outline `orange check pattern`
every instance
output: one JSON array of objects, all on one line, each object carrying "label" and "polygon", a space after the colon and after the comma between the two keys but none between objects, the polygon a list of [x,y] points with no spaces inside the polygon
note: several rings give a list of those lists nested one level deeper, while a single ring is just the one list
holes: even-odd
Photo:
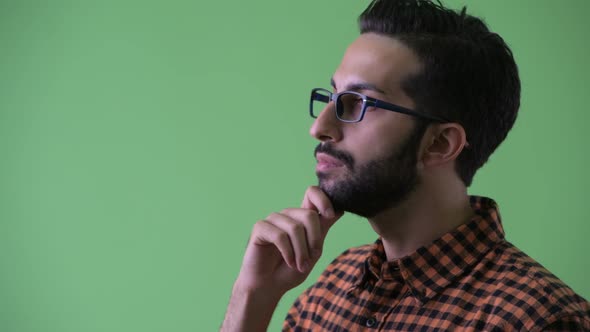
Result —
[{"label": "orange check pattern", "polygon": [[331,263],[313,286],[300,295],[288,313],[282,331],[519,331],[590,331],[590,304],[542,266],[505,239],[497,206],[493,199],[471,195],[470,200],[475,213],[471,220],[410,255],[394,261],[387,261],[380,239],[373,244],[350,249],[344,252]]}]

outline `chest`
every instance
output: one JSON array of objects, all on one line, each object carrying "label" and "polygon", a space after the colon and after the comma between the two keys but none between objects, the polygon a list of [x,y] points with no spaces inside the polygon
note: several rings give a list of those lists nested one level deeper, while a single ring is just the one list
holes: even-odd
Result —
[{"label": "chest", "polygon": [[455,288],[450,288],[433,298],[423,302],[417,291],[403,282],[397,281],[369,280],[355,287],[329,282],[320,290],[311,293],[305,311],[311,315],[304,330],[320,331],[447,331],[451,330],[474,331],[502,331],[509,327],[509,323],[514,314],[506,311],[500,303],[494,303],[491,292],[480,289],[463,289],[459,286]]}]

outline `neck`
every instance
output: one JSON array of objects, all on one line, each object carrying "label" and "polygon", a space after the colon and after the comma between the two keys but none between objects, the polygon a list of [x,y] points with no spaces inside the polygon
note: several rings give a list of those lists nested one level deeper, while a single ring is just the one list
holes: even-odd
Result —
[{"label": "neck", "polygon": [[373,228],[382,239],[386,255],[388,260],[394,260],[409,255],[421,247],[429,244],[443,235],[469,220],[473,215],[466,188],[460,183],[448,184],[437,186],[420,186],[402,203],[383,212],[369,220]]}]

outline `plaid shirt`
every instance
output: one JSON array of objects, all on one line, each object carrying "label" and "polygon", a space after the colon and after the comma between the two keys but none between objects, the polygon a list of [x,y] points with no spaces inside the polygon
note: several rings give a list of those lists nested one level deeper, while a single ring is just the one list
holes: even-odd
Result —
[{"label": "plaid shirt", "polygon": [[504,239],[504,233],[496,203],[490,198],[471,196],[470,201],[476,215],[471,220],[410,255],[393,261],[386,261],[382,243],[379,239],[373,244],[347,250],[334,260],[322,274],[316,283],[299,296],[288,313],[282,331],[445,331],[449,330],[488,331],[590,331],[590,304],[538,263]]}]

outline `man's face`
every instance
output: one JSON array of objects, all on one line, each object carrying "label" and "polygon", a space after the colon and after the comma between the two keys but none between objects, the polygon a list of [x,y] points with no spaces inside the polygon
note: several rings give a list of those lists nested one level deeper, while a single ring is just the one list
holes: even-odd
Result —
[{"label": "man's face", "polygon": [[[416,127],[416,120],[410,116],[381,109],[368,108],[363,121],[356,123],[345,123],[338,120],[335,115],[332,102],[324,111],[320,114],[311,128],[310,133],[321,142],[316,149],[316,156],[318,163],[316,170],[320,187],[331,200],[336,210],[348,211],[369,218],[388,208],[395,206],[404,200],[418,184],[418,178],[416,166],[418,149],[423,131]],[[348,48],[340,65],[333,76],[334,92],[354,90],[372,97],[410,108],[415,108],[414,102],[403,92],[401,85],[406,78],[421,71],[419,61],[410,49],[392,38],[375,34],[362,34]],[[360,89],[353,88],[362,85]]]}]

